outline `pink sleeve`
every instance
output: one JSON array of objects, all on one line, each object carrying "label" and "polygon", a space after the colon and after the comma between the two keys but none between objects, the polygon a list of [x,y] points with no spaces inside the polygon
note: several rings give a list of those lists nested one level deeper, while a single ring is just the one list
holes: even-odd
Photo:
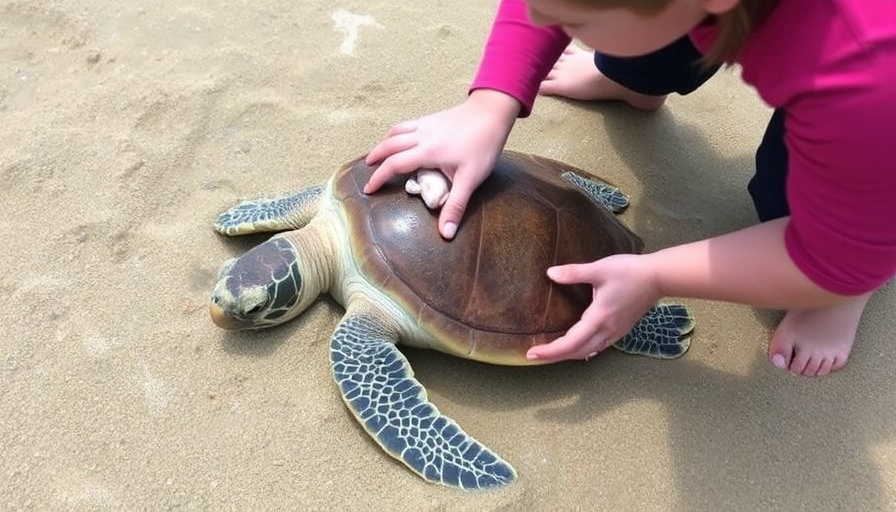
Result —
[{"label": "pink sleeve", "polygon": [[785,233],[785,240],[789,253],[797,266],[819,286],[839,294],[856,295],[876,289],[892,277],[896,269],[896,123],[896,58],[890,58],[889,70],[881,68],[879,74],[849,81],[845,73],[841,78],[852,83],[852,90],[836,95],[831,91],[798,99],[789,110],[785,124],[789,163],[787,192],[791,211],[791,220]]},{"label": "pink sleeve", "polygon": [[540,84],[564,49],[570,43],[570,38],[558,27],[536,27],[530,22],[524,0],[502,0],[482,57],[479,68],[470,90],[483,89],[494,89],[510,95],[517,99],[523,106],[519,117],[526,117],[530,113]]},{"label": "pink sleeve", "polygon": [[[780,4],[780,33],[787,37],[765,38],[768,44],[747,55],[743,74],[772,105],[785,108],[785,141],[788,151],[787,195],[792,217],[785,233],[785,244],[796,265],[816,284],[837,294],[855,295],[875,290],[896,273],[896,93],[896,24],[896,3],[880,0],[864,2],[819,3],[809,10],[799,1]],[[831,14],[831,5],[839,5],[840,11]],[[781,40],[792,40],[783,51]],[[776,29],[773,22],[765,31]]]}]

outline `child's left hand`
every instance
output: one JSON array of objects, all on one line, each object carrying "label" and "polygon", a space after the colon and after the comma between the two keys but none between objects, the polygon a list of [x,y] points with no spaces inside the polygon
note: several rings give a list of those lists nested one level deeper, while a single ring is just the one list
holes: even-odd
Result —
[{"label": "child's left hand", "polygon": [[559,266],[548,269],[548,277],[560,284],[589,283],[593,288],[592,302],[583,314],[580,320],[569,329],[565,335],[549,343],[532,347],[527,353],[527,358],[547,362],[571,359],[587,359],[604,350],[628,333],[637,321],[661,298],[652,269],[648,265],[648,259],[640,255],[621,254],[612,256],[590,263]]}]

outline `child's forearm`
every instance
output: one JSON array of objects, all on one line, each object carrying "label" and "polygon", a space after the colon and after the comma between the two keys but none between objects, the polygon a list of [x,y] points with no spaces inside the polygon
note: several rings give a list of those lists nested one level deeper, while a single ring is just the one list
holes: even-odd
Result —
[{"label": "child's forearm", "polygon": [[718,237],[673,247],[646,255],[662,295],[727,301],[779,309],[804,309],[822,307],[841,302],[850,298],[827,291],[814,283],[794,264],[785,247],[784,233],[789,217],[760,224]]},{"label": "child's forearm", "polygon": [[504,125],[508,126],[508,132],[515,122],[522,107],[521,103],[511,95],[499,90],[487,89],[478,89],[471,92],[467,100],[468,102],[476,105],[478,109],[491,114]]}]

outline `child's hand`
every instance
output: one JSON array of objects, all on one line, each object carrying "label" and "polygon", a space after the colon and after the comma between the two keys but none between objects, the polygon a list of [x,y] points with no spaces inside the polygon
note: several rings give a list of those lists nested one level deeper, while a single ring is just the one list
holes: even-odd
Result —
[{"label": "child's hand", "polygon": [[448,239],[453,238],[471,195],[490,173],[518,114],[520,106],[516,99],[500,92],[488,90],[477,90],[472,93],[464,103],[450,109],[392,126],[384,139],[371,150],[366,159],[367,165],[382,163],[373,173],[364,189],[364,193],[373,193],[395,175],[411,173],[420,168],[439,169],[453,184],[440,214],[439,227],[441,235]]},{"label": "child's hand", "polygon": [[577,264],[553,267],[548,270],[548,277],[560,284],[589,283],[593,288],[593,300],[579,321],[570,328],[565,335],[549,343],[532,347],[527,353],[528,358],[548,362],[569,359],[587,359],[604,350],[628,333],[634,325],[661,297],[651,268],[647,264],[647,259],[639,255],[613,255],[589,264]]}]

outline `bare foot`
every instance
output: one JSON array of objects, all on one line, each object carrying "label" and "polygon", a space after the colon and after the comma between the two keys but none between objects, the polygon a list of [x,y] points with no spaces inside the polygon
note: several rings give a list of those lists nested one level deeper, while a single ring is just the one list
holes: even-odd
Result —
[{"label": "bare foot", "polygon": [[863,310],[869,299],[871,294],[865,294],[851,301],[821,309],[801,311],[788,311],[772,336],[768,352],[769,361],[778,368],[787,369],[793,374],[807,376],[822,376],[842,368],[846,363],[854,343],[856,333]]},{"label": "bare foot", "polygon": [[552,69],[540,86],[539,92],[544,95],[554,95],[576,100],[590,101],[601,100],[621,100],[640,110],[651,111],[659,109],[664,103],[666,96],[656,96],[640,94],[630,90],[604,76],[595,66],[592,52],[584,50],[571,43],[565,50]]}]

